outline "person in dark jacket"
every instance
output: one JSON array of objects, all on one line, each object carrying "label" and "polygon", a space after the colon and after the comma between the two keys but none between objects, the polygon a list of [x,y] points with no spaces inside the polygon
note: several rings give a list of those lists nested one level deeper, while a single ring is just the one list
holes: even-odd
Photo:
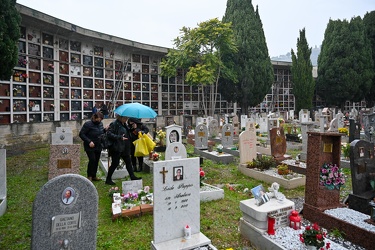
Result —
[{"label": "person in dark jacket", "polygon": [[100,109],[100,112],[103,113],[105,119],[108,118],[109,113],[107,105],[104,103],[103,104]]},{"label": "person in dark jacket", "polygon": [[[135,146],[133,142],[138,139],[138,133],[141,132],[144,134],[149,132],[149,129],[144,125],[143,124],[140,119],[134,118],[129,118],[128,121],[128,126],[129,124],[131,142],[130,149],[132,165],[135,172],[141,172],[143,168],[143,157],[136,157],[134,156],[135,150]],[[137,170],[137,158],[138,160],[139,167]]]},{"label": "person in dark jacket", "polygon": [[109,155],[111,156],[112,160],[111,166],[109,167],[107,177],[105,183],[109,185],[115,185],[116,183],[112,181],[112,176],[114,172],[119,164],[121,158],[123,159],[126,165],[126,168],[129,174],[131,180],[137,180],[142,179],[135,176],[134,173],[131,161],[130,152],[130,143],[129,129],[127,123],[128,118],[123,116],[117,116],[116,120],[112,122],[109,126],[108,132],[108,136],[113,142],[109,149]]},{"label": "person in dark jacket", "polygon": [[84,149],[87,155],[89,160],[87,170],[87,176],[89,180],[96,181],[100,180],[96,175],[101,154],[102,148],[100,141],[100,137],[105,131],[102,121],[103,117],[103,113],[98,112],[93,114],[90,121],[85,122],[80,131],[79,136],[84,142]]}]

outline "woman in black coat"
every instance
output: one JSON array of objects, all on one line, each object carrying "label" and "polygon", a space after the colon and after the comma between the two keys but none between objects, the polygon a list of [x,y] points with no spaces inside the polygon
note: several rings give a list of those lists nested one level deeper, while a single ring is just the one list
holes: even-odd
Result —
[{"label": "woman in black coat", "polygon": [[[144,126],[140,119],[134,118],[129,118],[128,121],[128,126],[129,124],[131,143],[130,147],[131,159],[132,165],[135,172],[141,172],[143,168],[143,157],[136,157],[134,156],[135,150],[135,146],[133,142],[138,139],[138,133],[141,132],[142,134],[146,134],[150,131],[149,130],[145,125]],[[139,168],[136,167],[137,159],[138,159]]]},{"label": "woman in black coat", "polygon": [[116,120],[109,125],[108,134],[109,139],[114,142],[109,149],[109,155],[111,156],[112,160],[111,166],[109,167],[107,177],[105,183],[109,185],[116,185],[112,180],[112,176],[114,172],[118,166],[121,158],[123,159],[126,165],[127,170],[132,181],[133,180],[137,180],[142,179],[135,176],[132,165],[130,155],[130,148],[129,129],[127,123],[128,118],[121,116],[117,116]]},{"label": "woman in black coat", "polygon": [[93,114],[90,121],[85,122],[80,131],[79,136],[84,142],[84,149],[87,155],[89,160],[87,170],[87,176],[89,180],[96,181],[100,180],[96,175],[101,154],[102,148],[100,140],[100,136],[105,132],[102,121],[103,117],[103,113],[98,112]]}]

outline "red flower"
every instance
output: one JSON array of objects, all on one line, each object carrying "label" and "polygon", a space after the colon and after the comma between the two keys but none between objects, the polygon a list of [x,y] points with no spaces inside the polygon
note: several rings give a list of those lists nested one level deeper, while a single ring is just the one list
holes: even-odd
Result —
[{"label": "red flower", "polygon": [[330,247],[330,242],[327,242],[326,245],[326,249],[329,249]]},{"label": "red flower", "polygon": [[200,170],[200,177],[204,177],[205,176],[205,172],[202,170]]},{"label": "red flower", "polygon": [[317,234],[316,236],[317,240],[322,240],[323,239],[323,235],[321,234]]},{"label": "red flower", "polygon": [[314,223],[313,225],[313,229],[319,231],[320,229],[317,223]]}]

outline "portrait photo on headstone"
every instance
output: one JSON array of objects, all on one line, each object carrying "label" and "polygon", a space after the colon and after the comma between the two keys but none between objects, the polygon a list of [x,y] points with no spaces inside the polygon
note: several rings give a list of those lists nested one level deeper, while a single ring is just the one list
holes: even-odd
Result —
[{"label": "portrait photo on headstone", "polygon": [[183,180],[183,166],[176,166],[178,167],[173,167],[173,174],[174,172],[173,179],[174,181],[178,181]]},{"label": "portrait photo on headstone", "polygon": [[62,200],[64,204],[68,205],[72,203],[74,201],[75,197],[75,192],[73,188],[69,187],[68,187],[63,191],[62,196]]},{"label": "portrait photo on headstone", "polygon": [[169,136],[169,142],[171,143],[180,141],[179,140],[179,133],[175,130],[171,131],[171,132]]}]

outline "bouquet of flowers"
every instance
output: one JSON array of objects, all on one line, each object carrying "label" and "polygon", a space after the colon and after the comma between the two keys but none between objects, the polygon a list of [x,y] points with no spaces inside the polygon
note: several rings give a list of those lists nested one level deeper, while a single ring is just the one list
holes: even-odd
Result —
[{"label": "bouquet of flowers", "polygon": [[326,187],[331,190],[336,188],[338,189],[345,184],[345,177],[341,169],[335,164],[328,163],[324,163],[320,170],[320,180],[319,184]]},{"label": "bouquet of flowers", "polygon": [[[306,245],[309,246],[315,246],[317,250],[318,249],[322,249],[325,245],[325,244],[324,240],[326,236],[326,232],[325,232],[319,227],[317,223],[315,223],[311,226],[307,226],[302,234],[298,235],[300,236],[300,241]],[[329,249],[330,245],[328,242],[326,245],[326,250],[327,249]]]},{"label": "bouquet of flowers", "polygon": [[135,206],[139,205],[139,197],[137,192],[127,192],[129,193],[125,194],[122,196],[123,202],[122,208],[125,209],[129,209]]},{"label": "bouquet of flowers", "polygon": [[164,141],[166,137],[166,132],[164,132],[164,131],[160,129],[157,133],[156,136],[156,143],[160,144],[162,146],[164,145]]},{"label": "bouquet of flowers", "polygon": [[149,186],[145,186],[143,190],[138,190],[138,195],[139,199],[142,204],[153,204],[153,195],[154,194],[150,193],[150,188]]},{"label": "bouquet of flowers", "polygon": [[118,187],[111,187],[109,190],[108,196],[109,194],[110,198],[111,196],[112,198],[114,193],[119,193],[120,191]]}]

